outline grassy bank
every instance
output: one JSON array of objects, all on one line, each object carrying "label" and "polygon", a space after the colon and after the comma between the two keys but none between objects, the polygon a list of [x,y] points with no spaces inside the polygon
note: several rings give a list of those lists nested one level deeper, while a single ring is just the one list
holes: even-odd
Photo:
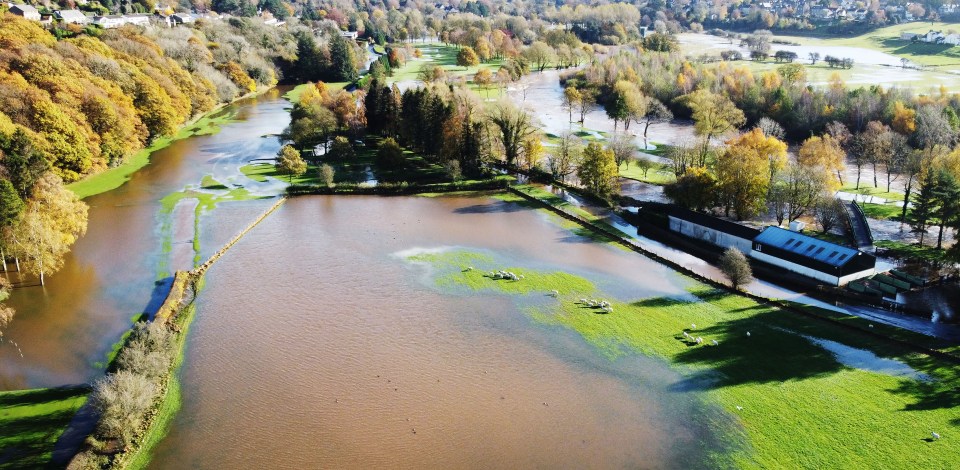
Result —
[{"label": "grassy bank", "polygon": [[191,137],[205,135],[211,135],[219,132],[220,126],[233,121],[236,115],[233,111],[222,106],[186,124],[174,135],[156,139],[147,147],[142,149],[126,159],[122,164],[98,174],[90,176],[80,181],[67,185],[81,199],[115,189],[127,182],[132,176],[136,172],[149,164],[151,155],[155,152],[163,149],[177,141]]},{"label": "grassy bank", "polygon": [[[780,468],[874,468],[939,467],[954,455],[955,449],[945,441],[927,442],[931,430],[953,435],[960,431],[955,409],[960,403],[956,388],[960,383],[956,367],[879,338],[756,303],[749,299],[690,281],[689,293],[695,298],[666,297],[615,299],[597,289],[590,280],[557,271],[540,271],[527,268],[521,260],[513,260],[511,268],[494,265],[488,258],[471,257],[469,252],[455,251],[417,257],[411,261],[430,263],[436,271],[436,287],[480,295],[514,295],[534,321],[575,331],[610,359],[639,353],[664,359],[684,376],[675,389],[702,395],[728,412],[737,429],[716,431],[745,435],[750,446],[731,455],[715,455],[709,466]],[[933,379],[927,381],[889,375],[854,362],[849,357],[831,353],[810,339],[831,341],[884,358],[898,361]],[[608,314],[578,302],[581,297],[608,299],[614,311]],[[504,268],[526,276],[522,281],[494,280],[487,272]],[[684,330],[705,340],[700,346],[684,337]],[[547,295],[553,288],[559,292],[556,297]],[[466,262],[476,269],[463,270]]]},{"label": "grassy bank", "polygon": [[78,410],[86,401],[90,389],[84,386],[0,392],[0,469],[31,468],[41,468],[48,467],[56,441],[64,431]]}]

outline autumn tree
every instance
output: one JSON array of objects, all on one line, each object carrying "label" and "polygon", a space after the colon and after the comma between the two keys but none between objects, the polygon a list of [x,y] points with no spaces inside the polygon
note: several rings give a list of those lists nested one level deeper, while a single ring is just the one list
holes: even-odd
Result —
[{"label": "autumn tree", "polygon": [[728,213],[732,209],[739,220],[752,216],[762,207],[769,183],[771,155],[785,153],[786,145],[773,137],[765,137],[759,129],[753,130],[727,142],[728,146],[718,159],[716,165],[716,172],[721,198]]},{"label": "autumn tree", "polygon": [[480,61],[476,53],[472,48],[468,46],[463,46],[460,50],[457,55],[456,60],[457,65],[462,67],[467,68],[479,65]]},{"label": "autumn tree", "polygon": [[481,68],[476,73],[473,78],[473,83],[478,86],[482,90],[488,90],[490,86],[493,82],[493,77],[492,73],[489,69],[485,68]]},{"label": "autumn tree", "polygon": [[578,178],[583,186],[591,193],[603,199],[609,198],[613,193],[619,189],[618,176],[618,171],[613,152],[605,149],[599,144],[591,141],[584,150],[582,161],[577,171]]},{"label": "autumn tree", "polygon": [[556,60],[556,52],[547,44],[537,40],[524,50],[521,56],[528,61],[537,71],[542,72],[548,65]]},{"label": "autumn tree", "polygon": [[298,177],[305,173],[307,169],[307,165],[301,156],[299,151],[291,145],[284,145],[278,152],[277,157],[277,161],[275,165],[278,173],[287,175],[290,182],[294,176]]},{"label": "autumn tree", "polygon": [[353,159],[355,152],[348,138],[344,136],[336,136],[333,140],[330,150],[326,155],[332,160],[347,161]]},{"label": "autumn tree", "polygon": [[577,106],[582,96],[579,90],[573,86],[567,86],[564,90],[562,101],[562,106],[568,110],[568,121],[572,123],[572,113]]},{"label": "autumn tree", "polygon": [[709,145],[711,139],[738,128],[744,124],[746,120],[743,112],[735,106],[731,100],[722,94],[713,93],[705,89],[701,89],[681,97],[684,103],[691,109],[696,133],[703,138],[702,146],[700,152],[700,166],[705,166]]},{"label": "autumn tree", "polygon": [[[812,172],[827,173],[828,179],[832,179],[833,174],[841,174],[844,169],[845,154],[838,141],[829,134],[825,134],[821,136],[812,136],[803,142],[797,153],[797,163]],[[842,182],[839,178],[836,186],[830,185],[828,189],[837,190]]]},{"label": "autumn tree", "polygon": [[19,219],[14,225],[11,236],[13,243],[12,249],[17,257],[28,262],[26,272],[39,276],[42,285],[45,281],[45,274],[57,272],[62,266],[65,256],[75,241],[86,232],[88,207],[78,199],[75,194],[64,187],[61,178],[48,171],[36,182],[32,191],[33,196],[27,203]]},{"label": "autumn tree", "polygon": [[323,164],[318,171],[320,179],[328,188],[332,188],[335,186],[334,179],[335,175],[335,171],[331,165],[327,164]]},{"label": "autumn tree", "polygon": [[729,247],[724,252],[720,260],[720,269],[731,283],[731,285],[736,291],[745,284],[749,283],[752,278],[752,270],[746,257],[740,250],[735,247]]},{"label": "autumn tree", "polygon": [[560,135],[558,144],[552,148],[548,162],[549,169],[554,179],[565,182],[567,177],[575,172],[579,166],[583,149],[582,140],[571,132],[565,132]]},{"label": "autumn tree", "polygon": [[717,181],[709,171],[701,167],[690,167],[673,183],[664,186],[664,194],[677,204],[689,209],[701,211],[714,206],[717,200]]},{"label": "autumn tree", "polygon": [[636,119],[639,119],[646,114],[646,100],[639,88],[635,83],[624,80],[619,80],[614,86],[613,92],[610,97],[606,106],[606,113],[614,122],[614,132],[616,132],[618,122],[623,122],[625,131],[629,129],[629,123]]},{"label": "autumn tree", "polygon": [[505,100],[501,100],[488,108],[488,120],[499,132],[498,138],[503,150],[507,165],[514,165],[521,152],[524,142],[537,132],[530,115],[524,110]]}]

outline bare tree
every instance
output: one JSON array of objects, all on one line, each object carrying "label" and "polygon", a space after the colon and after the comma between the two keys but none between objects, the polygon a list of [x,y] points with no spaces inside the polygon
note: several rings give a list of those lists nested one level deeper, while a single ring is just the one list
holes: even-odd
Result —
[{"label": "bare tree", "polygon": [[720,269],[730,281],[733,288],[738,289],[752,279],[752,270],[746,257],[740,250],[735,247],[729,247],[724,253],[720,259]]}]

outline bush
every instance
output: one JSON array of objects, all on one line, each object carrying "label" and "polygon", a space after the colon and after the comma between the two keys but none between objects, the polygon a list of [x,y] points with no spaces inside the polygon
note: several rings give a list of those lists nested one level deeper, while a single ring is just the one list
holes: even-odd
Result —
[{"label": "bush", "polygon": [[95,383],[92,397],[92,402],[101,415],[97,430],[100,435],[107,439],[117,439],[124,447],[130,444],[141,426],[147,410],[152,406],[157,390],[156,384],[147,377],[129,371],[121,370],[114,374],[108,375]]},{"label": "bush", "polygon": [[749,282],[752,278],[752,271],[749,262],[744,254],[738,249],[734,247],[730,247],[725,251],[720,260],[720,269],[730,281],[733,288],[737,290],[741,286]]},{"label": "bush", "polygon": [[173,360],[175,343],[172,333],[164,324],[140,322],[134,326],[130,339],[119,355],[117,361],[118,369],[145,376],[151,378],[160,377],[169,372]]},{"label": "bush", "polygon": [[405,160],[403,155],[403,151],[399,144],[392,138],[385,138],[380,144],[377,153],[377,164],[383,168],[394,169],[402,167]]}]

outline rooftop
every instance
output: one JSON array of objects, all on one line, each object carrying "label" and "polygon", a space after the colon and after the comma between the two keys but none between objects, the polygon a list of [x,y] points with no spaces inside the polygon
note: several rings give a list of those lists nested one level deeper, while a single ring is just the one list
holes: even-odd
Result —
[{"label": "rooftop", "polygon": [[754,240],[754,242],[776,247],[832,266],[842,266],[860,254],[858,250],[832,243],[778,227],[771,226],[762,231]]}]

